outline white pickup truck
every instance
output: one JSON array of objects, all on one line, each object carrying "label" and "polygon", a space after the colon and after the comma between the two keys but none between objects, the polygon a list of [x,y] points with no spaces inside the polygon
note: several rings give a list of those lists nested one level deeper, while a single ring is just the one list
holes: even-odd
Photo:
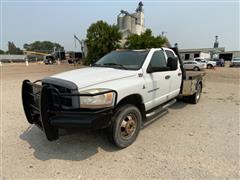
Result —
[{"label": "white pickup truck", "polygon": [[22,90],[22,98],[25,114],[27,119],[30,124],[35,124],[43,130],[48,140],[55,140],[59,138],[58,128],[76,127],[96,129],[107,128],[109,136],[113,143],[119,147],[123,148],[128,146],[134,142],[144,124],[156,118],[158,114],[175,102],[177,97],[181,96],[196,104],[199,101],[203,84],[204,72],[195,72],[188,75],[183,68],[182,62],[176,54],[178,54],[177,49],[161,48],[156,49],[136,50],[119,50],[113,51],[103,57],[90,67],[83,68],[62,73],[33,82],[27,80],[23,81]]}]

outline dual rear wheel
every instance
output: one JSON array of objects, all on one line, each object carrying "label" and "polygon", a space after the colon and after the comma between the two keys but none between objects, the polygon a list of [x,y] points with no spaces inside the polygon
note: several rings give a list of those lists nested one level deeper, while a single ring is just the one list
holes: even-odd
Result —
[{"label": "dual rear wheel", "polygon": [[196,87],[196,91],[195,94],[192,95],[187,98],[189,98],[189,102],[193,104],[197,104],[200,99],[202,90],[202,84],[201,83],[197,83]]}]

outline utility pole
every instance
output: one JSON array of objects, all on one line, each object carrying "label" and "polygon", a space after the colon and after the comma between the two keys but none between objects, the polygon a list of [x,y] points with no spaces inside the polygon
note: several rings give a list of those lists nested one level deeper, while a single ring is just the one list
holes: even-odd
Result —
[{"label": "utility pole", "polygon": [[162,31],[162,37],[164,37],[164,36],[167,32],[166,31]]}]

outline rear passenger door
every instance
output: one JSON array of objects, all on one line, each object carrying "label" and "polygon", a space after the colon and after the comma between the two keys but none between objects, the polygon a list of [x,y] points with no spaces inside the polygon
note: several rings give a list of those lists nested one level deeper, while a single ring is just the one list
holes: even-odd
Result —
[{"label": "rear passenger door", "polygon": [[[149,108],[151,108],[161,104],[167,101],[170,88],[170,77],[169,70],[165,70],[158,72],[146,73],[145,79],[146,85],[147,94],[148,98],[148,103],[145,105]],[[154,52],[149,63],[148,68],[150,67],[163,68],[163,69],[167,67],[167,63],[165,55],[163,50],[158,50]]]},{"label": "rear passenger door", "polygon": [[[170,80],[170,86],[169,99],[176,97],[180,93],[180,89],[182,81],[182,73],[179,62],[178,63],[178,69],[176,70],[171,70],[169,73],[171,77]],[[175,57],[177,56],[173,52],[169,50],[165,50],[165,51],[167,58],[171,57]]]}]

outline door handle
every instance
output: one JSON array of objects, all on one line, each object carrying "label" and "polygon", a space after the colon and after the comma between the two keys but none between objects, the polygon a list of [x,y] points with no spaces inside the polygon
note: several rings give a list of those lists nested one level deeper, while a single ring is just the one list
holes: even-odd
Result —
[{"label": "door handle", "polygon": [[178,73],[178,76],[181,76],[182,74],[183,73]]},{"label": "door handle", "polygon": [[166,75],[165,78],[165,79],[169,79],[171,76],[170,75]]}]

